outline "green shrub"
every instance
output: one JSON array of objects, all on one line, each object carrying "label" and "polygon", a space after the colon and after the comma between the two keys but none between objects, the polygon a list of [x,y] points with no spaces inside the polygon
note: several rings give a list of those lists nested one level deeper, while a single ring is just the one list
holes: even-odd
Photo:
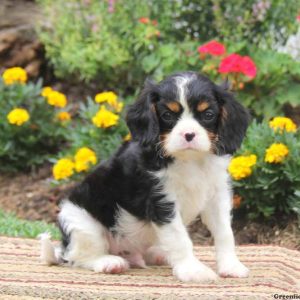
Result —
[{"label": "green shrub", "polygon": [[238,43],[244,41],[251,45],[266,48],[273,48],[279,45],[283,45],[286,41],[290,34],[296,32],[297,28],[296,16],[299,9],[299,4],[298,0],[285,1],[283,0],[248,0],[236,1],[232,0],[228,1],[212,0],[214,15],[213,25],[217,30],[217,35],[227,42]]},{"label": "green shrub", "polygon": [[66,140],[66,127],[64,122],[59,121],[57,115],[61,109],[50,107],[44,97],[41,96],[42,88],[42,81],[40,80],[36,83],[26,83],[27,77],[25,70],[18,68],[11,68],[4,72],[0,81],[0,170],[10,172],[15,171],[26,170],[39,165],[46,161],[49,156],[57,151],[60,144]]},{"label": "green shrub", "polygon": [[242,197],[240,209],[245,212],[250,219],[262,217],[266,219],[274,218],[280,214],[289,215],[296,214],[300,217],[300,178],[299,174],[300,164],[300,133],[290,119],[286,118],[276,118],[269,125],[266,121],[260,124],[254,121],[249,128],[247,132],[247,136],[236,156],[232,160],[229,166],[229,171],[234,180],[233,182],[235,193]]},{"label": "green shrub", "polygon": [[188,0],[177,1],[141,0],[126,1],[70,0],[39,0],[45,14],[45,21],[42,27],[38,30],[41,41],[45,44],[47,55],[53,65],[58,76],[64,76],[70,74],[78,78],[88,80],[100,78],[106,84],[105,88],[113,88],[116,82],[126,86],[139,85],[146,75],[152,74],[159,79],[171,72],[180,70],[195,69],[199,68],[199,61],[190,55],[196,51],[197,44],[217,37],[229,43],[237,43],[252,44],[272,47],[276,44],[283,44],[291,32],[295,32],[297,26],[295,18],[298,8],[297,0],[286,1],[282,0],[270,1],[245,0],[239,1],[230,0],[223,3],[219,0],[204,1]]}]

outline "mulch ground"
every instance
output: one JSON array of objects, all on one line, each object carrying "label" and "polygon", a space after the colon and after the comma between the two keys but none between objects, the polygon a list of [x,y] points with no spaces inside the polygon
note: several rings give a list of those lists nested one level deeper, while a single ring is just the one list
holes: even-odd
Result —
[{"label": "mulch ground", "polygon": [[[0,175],[0,208],[9,211],[15,212],[18,217],[30,220],[44,220],[48,222],[55,222],[58,209],[58,202],[66,196],[74,184],[65,184],[58,186],[54,186],[51,182],[51,170],[50,166],[45,166],[36,172],[32,172],[28,174],[6,175]],[[283,246],[292,249],[296,249],[300,250],[300,230],[296,218],[288,219],[290,220],[280,218],[276,223],[271,223],[267,224],[259,222],[246,221],[242,219],[233,218],[233,227],[236,239],[236,244],[270,244]],[[190,226],[190,232],[194,242],[204,245],[212,245],[213,241],[208,230],[202,225],[200,219]]]}]

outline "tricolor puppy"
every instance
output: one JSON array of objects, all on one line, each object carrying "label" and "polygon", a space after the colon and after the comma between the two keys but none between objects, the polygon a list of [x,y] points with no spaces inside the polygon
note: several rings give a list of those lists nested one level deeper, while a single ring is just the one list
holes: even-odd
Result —
[{"label": "tricolor puppy", "polygon": [[249,119],[247,111],[236,101],[231,93],[211,82],[208,78],[193,72],[185,72],[172,75],[159,83],[147,82],[139,98],[128,110],[127,121],[133,139],[123,144],[111,159],[99,165],[96,170],[87,176],[84,181],[75,188],[68,199],[62,202],[58,220],[63,237],[61,247],[54,249],[46,235],[42,239],[42,259],[49,264],[66,263],[98,272],[111,273],[122,273],[130,267],[144,267],[155,264],[169,264],[177,278],[183,281],[198,281],[213,280],[217,278],[216,273],[197,259],[193,253],[193,246],[186,227],[199,215],[212,233],[215,243],[218,274],[224,277],[246,277],[249,271],[239,260],[235,252],[234,238],[231,226],[232,195],[227,167],[230,156],[240,145],[245,134]]}]

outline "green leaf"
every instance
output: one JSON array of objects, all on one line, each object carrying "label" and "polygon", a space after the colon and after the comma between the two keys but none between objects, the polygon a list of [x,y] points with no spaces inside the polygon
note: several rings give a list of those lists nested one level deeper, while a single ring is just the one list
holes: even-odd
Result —
[{"label": "green leaf", "polygon": [[160,58],[153,53],[154,54],[150,54],[150,55],[143,58],[141,63],[143,68],[146,73],[149,73],[155,69],[160,63]]},{"label": "green leaf", "polygon": [[292,82],[291,81],[288,85],[283,87],[279,92],[276,97],[278,102],[282,104],[289,103],[293,106],[295,106],[300,105],[300,83]]},{"label": "green leaf", "polygon": [[165,44],[167,45],[162,45],[159,49],[158,51],[159,55],[163,57],[164,58],[172,56],[174,56],[174,52],[178,51],[177,50],[175,45],[173,44]]}]

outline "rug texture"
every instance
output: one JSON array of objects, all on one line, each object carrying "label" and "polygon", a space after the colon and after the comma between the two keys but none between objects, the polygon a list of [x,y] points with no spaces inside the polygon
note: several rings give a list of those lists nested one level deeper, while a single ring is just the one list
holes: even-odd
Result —
[{"label": "rug texture", "polygon": [[[280,295],[291,296],[295,297],[286,299],[300,299],[300,252],[280,247],[270,246],[247,246],[237,247],[237,253],[243,263],[250,268],[250,277],[243,279],[222,278],[212,283],[182,283],[173,277],[170,267],[150,267],[146,269],[131,269],[124,274],[118,275],[98,274],[91,271],[63,266],[46,266],[41,264],[39,260],[39,241],[27,239],[0,237],[0,299],[92,299],[188,299],[276,299]],[[213,247],[207,247],[195,246],[194,250],[197,257],[211,267],[216,270]]]}]

